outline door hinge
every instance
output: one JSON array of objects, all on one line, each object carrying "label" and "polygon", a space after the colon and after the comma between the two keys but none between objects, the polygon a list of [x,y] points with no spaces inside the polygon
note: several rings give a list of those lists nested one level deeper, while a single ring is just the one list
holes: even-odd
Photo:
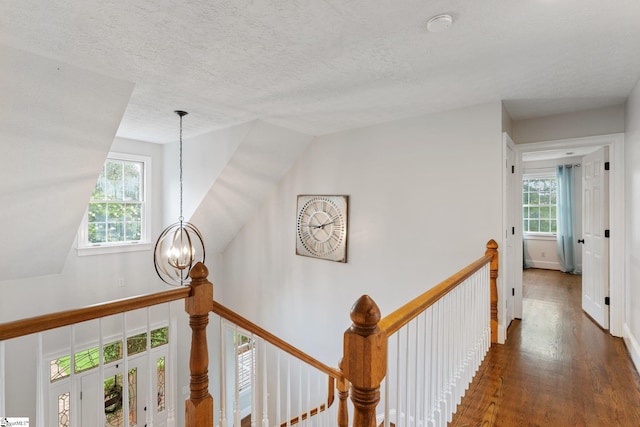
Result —
[{"label": "door hinge", "polygon": [[515,172],[515,167],[513,164],[511,167],[511,173],[514,174]]},{"label": "door hinge", "polygon": [[512,232],[512,235],[515,235],[515,227],[512,227],[512,231],[511,229]]},{"label": "door hinge", "polygon": [[606,229],[608,230],[605,230],[604,234],[605,238],[610,238],[610,230]]},{"label": "door hinge", "polygon": [[512,296],[515,296],[515,288],[512,288]]},{"label": "door hinge", "polygon": [[82,400],[82,390],[80,393],[80,400]]},{"label": "door hinge", "polygon": [[610,297],[605,297],[605,305],[609,306],[610,304]]},{"label": "door hinge", "polygon": [[609,163],[608,161],[604,163],[604,170],[609,171],[610,169],[610,161]]}]

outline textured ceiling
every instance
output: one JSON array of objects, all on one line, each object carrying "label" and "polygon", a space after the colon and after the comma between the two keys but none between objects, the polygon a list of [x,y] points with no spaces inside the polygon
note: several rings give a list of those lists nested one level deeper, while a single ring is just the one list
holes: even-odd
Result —
[{"label": "textured ceiling", "polygon": [[[185,137],[258,119],[314,136],[396,119],[502,99],[515,120],[622,103],[640,75],[640,2],[636,0],[482,0],[403,0],[399,1],[365,0],[173,0],[24,0],[3,2],[0,17],[0,40],[10,46],[136,84],[117,136],[155,142],[176,141],[175,108],[190,111]],[[426,19],[444,12],[454,15],[454,25],[448,32],[432,34],[426,31]]]}]

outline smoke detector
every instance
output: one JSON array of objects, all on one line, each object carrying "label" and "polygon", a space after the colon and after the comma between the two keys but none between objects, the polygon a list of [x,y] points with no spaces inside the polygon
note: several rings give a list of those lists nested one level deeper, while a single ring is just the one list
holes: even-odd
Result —
[{"label": "smoke detector", "polygon": [[436,33],[445,31],[449,29],[453,22],[453,17],[449,14],[442,14],[430,18],[427,22],[427,30],[432,33]]}]

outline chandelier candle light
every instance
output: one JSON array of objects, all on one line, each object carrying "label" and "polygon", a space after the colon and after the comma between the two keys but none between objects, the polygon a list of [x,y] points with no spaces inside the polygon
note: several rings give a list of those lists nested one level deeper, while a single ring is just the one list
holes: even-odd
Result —
[{"label": "chandelier candle light", "polygon": [[170,285],[187,285],[191,281],[189,273],[194,265],[199,261],[204,263],[205,255],[204,245],[201,233],[193,224],[184,221],[183,214],[183,176],[182,137],[182,121],[187,112],[178,110],[174,112],[180,116],[180,138],[179,142],[180,180],[180,213],[179,220],[165,229],[159,237],[155,245],[154,258],[155,269],[159,277],[166,283]]}]

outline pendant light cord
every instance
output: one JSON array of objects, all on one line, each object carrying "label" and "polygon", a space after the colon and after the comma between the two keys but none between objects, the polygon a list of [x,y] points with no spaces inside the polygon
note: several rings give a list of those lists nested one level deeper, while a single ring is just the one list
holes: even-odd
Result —
[{"label": "pendant light cord", "polygon": [[179,222],[182,224],[184,220],[183,213],[183,116],[189,114],[185,111],[177,110],[174,112],[179,115],[180,119],[179,147],[179,174],[180,196],[180,211]]},{"label": "pendant light cord", "polygon": [[180,195],[180,212],[179,221],[182,223],[184,219],[183,216],[183,153],[183,146],[182,148],[183,140],[182,142],[183,136],[183,125],[182,127],[183,114],[178,113],[180,116],[180,124],[179,147],[179,173]]}]

